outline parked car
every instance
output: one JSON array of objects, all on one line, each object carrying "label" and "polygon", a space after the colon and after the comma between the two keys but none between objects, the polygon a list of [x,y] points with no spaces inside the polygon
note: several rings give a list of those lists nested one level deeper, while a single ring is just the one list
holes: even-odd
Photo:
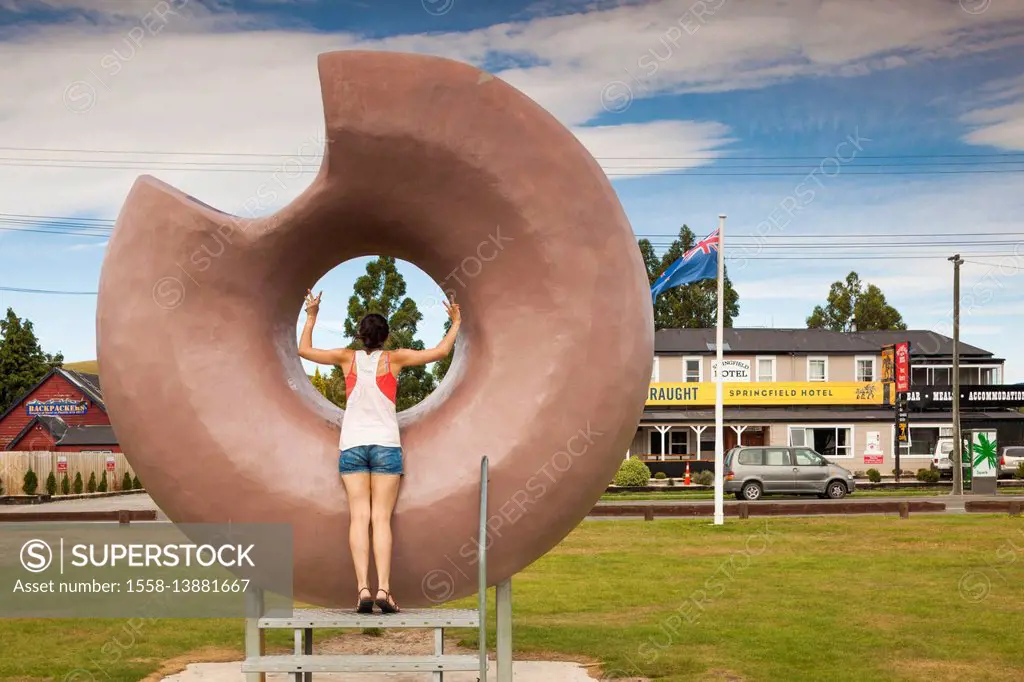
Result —
[{"label": "parked car", "polygon": [[935,450],[933,454],[932,463],[933,467],[937,470],[942,478],[947,477],[952,478],[952,463],[951,456],[953,449],[953,439],[940,439],[936,444]]},{"label": "parked car", "polygon": [[[938,471],[941,478],[947,478],[952,479],[953,475],[953,465],[952,461],[953,443],[953,439],[944,438],[937,441],[932,460],[932,467]],[[969,457],[966,455],[962,458],[961,466],[964,471],[963,480],[968,480],[971,467],[971,462]],[[964,448],[968,447],[966,440]]]},{"label": "parked car", "polygon": [[749,446],[732,448],[726,455],[724,463],[725,472],[724,491],[735,495],[740,500],[757,500],[767,494],[813,494],[823,498],[840,499],[853,492],[856,486],[853,473],[842,467],[831,463],[820,454],[806,447]]},{"label": "parked car", "polygon": [[1024,446],[1007,446],[1002,449],[1002,453],[999,462],[999,475],[1013,476],[1022,462],[1024,464]]}]

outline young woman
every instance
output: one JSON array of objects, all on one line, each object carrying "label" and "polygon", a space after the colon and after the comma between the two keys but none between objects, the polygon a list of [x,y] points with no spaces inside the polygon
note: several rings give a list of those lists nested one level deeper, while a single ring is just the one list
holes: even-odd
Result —
[{"label": "young woman", "polygon": [[[445,302],[452,324],[444,339],[435,348],[426,350],[398,349],[383,351],[389,336],[388,322],[382,315],[368,314],[359,323],[356,339],[365,350],[340,349],[324,350],[312,348],[312,334],[319,308],[322,292],[315,297],[308,290],[306,300],[306,323],[299,342],[299,357],[319,364],[340,366],[345,377],[347,404],[340,437],[339,471],[348,496],[351,517],[349,540],[358,586],[358,613],[370,613],[374,604],[384,613],[397,613],[399,609],[390,592],[390,572],[392,545],[390,522],[403,472],[401,444],[396,411],[397,377],[402,368],[423,365],[443,359],[452,351],[461,321],[459,306]],[[378,581],[376,594],[369,590],[368,573],[370,542],[370,525]]]}]

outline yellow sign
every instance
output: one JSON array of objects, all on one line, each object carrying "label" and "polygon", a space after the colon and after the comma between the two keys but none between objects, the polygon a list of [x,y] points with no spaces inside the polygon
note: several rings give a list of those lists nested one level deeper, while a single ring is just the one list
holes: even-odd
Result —
[{"label": "yellow sign", "polygon": [[895,346],[889,345],[882,348],[882,382],[895,382]]},{"label": "yellow sign", "polygon": [[[882,382],[753,382],[730,383],[723,383],[723,405],[883,405],[883,396]],[[715,402],[715,382],[691,382],[687,383],[651,383],[646,405],[714,406]]]}]

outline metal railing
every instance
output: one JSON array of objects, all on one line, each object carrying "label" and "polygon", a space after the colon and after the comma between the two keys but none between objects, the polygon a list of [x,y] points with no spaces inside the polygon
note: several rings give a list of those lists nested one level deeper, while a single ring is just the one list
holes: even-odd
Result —
[{"label": "metal railing", "polygon": [[486,682],[488,662],[487,657],[487,634],[486,630],[487,596],[486,550],[488,483],[488,457],[484,456],[481,460],[480,481],[480,505],[478,555],[479,560],[478,571],[479,647],[480,671],[479,682]]}]

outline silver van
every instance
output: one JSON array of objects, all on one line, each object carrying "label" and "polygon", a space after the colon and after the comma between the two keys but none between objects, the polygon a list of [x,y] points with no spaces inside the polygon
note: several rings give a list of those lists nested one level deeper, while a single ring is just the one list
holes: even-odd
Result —
[{"label": "silver van", "polygon": [[824,498],[839,499],[854,492],[855,484],[854,475],[844,468],[831,463],[818,453],[806,447],[751,446],[733,448],[726,453],[724,464],[725,471],[724,490],[728,493],[734,493],[738,500],[757,500],[766,494],[814,494]]}]

